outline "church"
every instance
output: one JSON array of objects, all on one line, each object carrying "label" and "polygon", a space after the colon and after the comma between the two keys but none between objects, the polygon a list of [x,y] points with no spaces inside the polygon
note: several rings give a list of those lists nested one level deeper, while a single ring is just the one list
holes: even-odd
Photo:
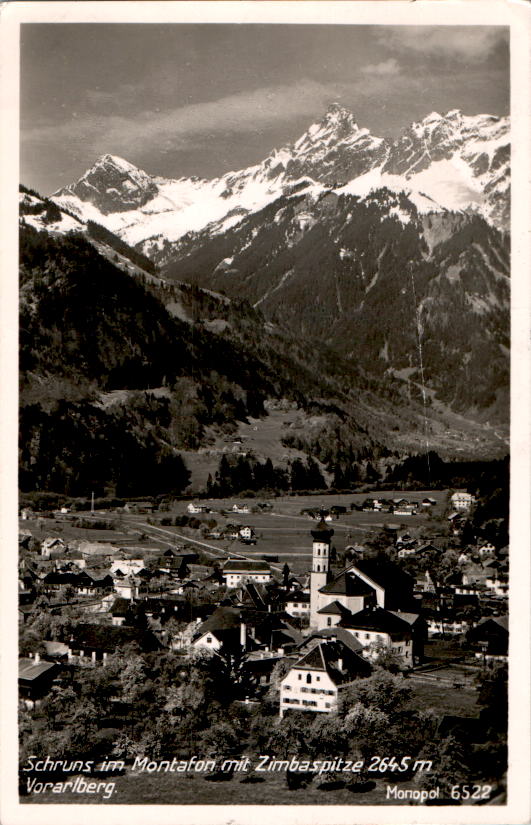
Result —
[{"label": "church", "polygon": [[425,631],[424,622],[418,614],[418,606],[413,595],[414,579],[398,566],[384,559],[365,559],[356,561],[333,576],[330,569],[330,550],[334,530],[323,519],[311,532],[313,542],[310,581],[310,629],[318,631],[333,627],[342,627],[367,646],[376,643],[376,647],[383,644],[399,655],[405,665],[411,666],[422,659]]}]

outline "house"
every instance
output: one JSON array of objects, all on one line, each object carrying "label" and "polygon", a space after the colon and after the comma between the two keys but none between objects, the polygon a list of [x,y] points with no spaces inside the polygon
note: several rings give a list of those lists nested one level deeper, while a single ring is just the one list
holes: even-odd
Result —
[{"label": "house", "polygon": [[398,555],[401,558],[416,555],[423,556],[430,554],[441,555],[443,551],[430,542],[417,546],[416,543],[412,546],[403,546],[401,550],[399,550]]},{"label": "house", "polygon": [[495,546],[491,542],[486,542],[477,547],[477,552],[481,557],[495,554],[496,550]]},{"label": "house", "polygon": [[471,509],[475,502],[475,497],[471,494],[465,491],[458,491],[451,495],[450,500],[453,508],[458,511],[467,511]]},{"label": "house", "polygon": [[111,607],[110,612],[112,619],[112,626],[122,626],[130,616],[132,601],[122,597],[117,597],[114,601]]},{"label": "house", "polygon": [[63,587],[70,586],[80,595],[91,595],[100,594],[112,588],[113,584],[113,579],[109,574],[98,578],[95,575],[83,570],[79,572],[59,572],[53,571],[44,576],[43,585],[45,592],[51,592],[60,591]]},{"label": "house", "polygon": [[247,505],[234,504],[232,508],[233,513],[245,514],[249,514],[250,512],[250,507]]},{"label": "house", "polygon": [[157,563],[160,570],[169,572],[174,571],[178,571],[184,567],[197,562],[199,558],[197,552],[191,551],[177,551],[171,548],[169,548],[158,558]]},{"label": "house", "polygon": [[79,545],[79,551],[84,558],[90,558],[96,556],[103,556],[109,559],[116,557],[116,556],[119,551],[119,547],[107,542],[102,542],[82,541]]},{"label": "house", "polygon": [[187,506],[187,512],[191,514],[210,513],[210,508],[205,505],[190,502]]},{"label": "house", "polygon": [[419,548],[416,545],[416,541],[412,545],[408,546],[402,546],[398,553],[398,558],[405,558],[409,557],[414,556],[419,552]]},{"label": "house", "polygon": [[310,613],[310,595],[299,590],[295,591],[289,592],[282,597],[285,612],[294,617],[300,618],[309,617]]},{"label": "house", "polygon": [[424,508],[428,509],[436,505],[436,500],[430,497],[426,497],[421,501],[420,506]]},{"label": "house", "polygon": [[476,658],[481,658],[485,661],[494,660],[499,660],[503,661],[507,660],[508,655],[509,633],[509,619],[507,615],[504,616],[492,617],[483,618],[474,628],[469,631],[467,638],[470,643],[474,648]]},{"label": "house", "polygon": [[60,538],[56,537],[48,537],[43,540],[41,547],[41,556],[46,558],[50,558],[51,552],[52,550],[59,551],[63,552],[66,547],[64,540]]},{"label": "house", "polygon": [[29,508],[24,507],[26,508],[22,508],[20,512],[20,516],[22,520],[27,520],[35,518],[36,514]]},{"label": "house", "polygon": [[357,678],[369,675],[371,667],[363,658],[334,636],[330,636],[328,639],[319,641],[311,650],[299,658],[280,683],[280,704],[279,711],[281,718],[287,710],[292,709],[314,712],[329,712],[336,709],[340,690],[350,684]]},{"label": "house", "polygon": [[80,623],[73,628],[71,637],[68,643],[68,657],[69,661],[75,660],[81,663],[89,661],[94,664],[99,661],[105,663],[107,656],[112,654],[124,647],[132,644],[139,647],[142,652],[153,652],[163,647],[152,631],[125,626],[121,627],[88,623]]},{"label": "house", "polygon": [[428,637],[441,635],[443,638],[449,636],[459,636],[466,633],[470,626],[468,622],[464,619],[458,620],[450,616],[443,616],[441,617],[435,617],[427,619],[427,625]]},{"label": "house", "polygon": [[508,576],[501,574],[486,579],[485,586],[496,596],[503,598],[507,598],[509,594],[509,581]]},{"label": "house", "polygon": [[156,508],[153,502],[147,501],[130,501],[125,504],[123,509],[127,512],[138,514],[146,514],[154,512]]},{"label": "house", "polygon": [[228,588],[236,587],[246,581],[251,581],[261,583],[268,583],[271,579],[271,568],[267,562],[259,560],[242,560],[233,558],[224,563],[222,575]]},{"label": "house", "polygon": [[137,577],[129,575],[125,576],[117,571],[112,578],[113,586],[116,593],[122,598],[132,600],[138,597],[141,583],[142,584],[141,580]]},{"label": "house", "polygon": [[40,660],[39,654],[36,654],[34,658],[28,658],[24,657],[19,659],[19,672],[18,677],[19,695],[28,708],[33,708],[38,701],[49,692],[53,681],[59,670],[57,664],[50,662]]},{"label": "house", "polygon": [[302,639],[301,634],[281,615],[267,611],[227,606],[219,606],[203,624],[199,625],[192,641],[194,647],[206,647],[217,652],[222,648],[239,651],[249,651],[261,649],[265,651],[293,649]]},{"label": "house", "polygon": [[145,568],[145,563],[143,559],[132,559],[122,558],[112,561],[110,568],[111,575],[119,570],[125,575],[130,574],[136,574],[141,570]]},{"label": "house", "polygon": [[399,505],[394,507],[393,511],[395,515],[406,516],[411,516],[417,514],[417,510],[415,504],[407,504],[403,505]]},{"label": "house", "polygon": [[205,648],[218,652],[223,648],[234,651],[247,651],[258,648],[248,633],[247,626],[243,620],[241,612],[238,608],[220,607],[204,622],[200,624],[192,640],[192,647]]},{"label": "house", "polygon": [[413,642],[414,633],[413,626],[420,616],[413,614],[402,614],[377,607],[362,610],[354,615],[342,618],[339,625],[351,632],[364,647],[363,655],[373,659],[377,657],[384,647],[397,656],[404,667],[411,667],[421,660],[423,652],[423,643],[419,632],[415,653]]},{"label": "house", "polygon": [[251,540],[255,538],[255,534],[253,528],[249,526],[242,526],[239,530],[239,535],[241,539],[247,540]]}]

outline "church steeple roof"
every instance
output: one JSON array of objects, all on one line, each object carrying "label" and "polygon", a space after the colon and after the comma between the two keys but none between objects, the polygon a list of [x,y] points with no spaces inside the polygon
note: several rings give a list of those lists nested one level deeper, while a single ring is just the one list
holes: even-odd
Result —
[{"label": "church steeple roof", "polygon": [[311,530],[311,534],[315,541],[326,542],[330,542],[331,538],[335,532],[325,521],[323,516],[315,529]]}]

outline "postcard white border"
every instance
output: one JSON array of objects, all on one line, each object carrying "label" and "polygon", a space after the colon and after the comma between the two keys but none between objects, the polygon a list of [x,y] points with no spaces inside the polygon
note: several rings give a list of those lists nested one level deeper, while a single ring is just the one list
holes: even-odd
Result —
[{"label": "postcard white border", "polygon": [[[522,825],[531,821],[530,784],[531,769],[530,684],[530,467],[530,318],[531,312],[530,289],[531,163],[530,33],[531,7],[525,0],[488,2],[481,0],[422,0],[412,3],[390,0],[368,2],[323,0],[284,2],[257,0],[183,2],[106,2],[9,2],[0,5],[0,84],[2,124],[0,135],[1,224],[0,331],[0,412],[2,427],[0,479],[0,514],[2,558],[1,649],[2,654],[0,822],[4,825],[88,824],[96,816],[103,825],[137,824],[150,818],[160,825],[246,824],[268,822],[329,825],[356,824],[418,825],[422,823]],[[15,678],[17,657],[17,619],[15,582],[17,578],[17,370],[18,251],[17,240],[19,145],[18,127],[19,25],[26,22],[227,23],[434,25],[505,25],[511,28],[512,206],[511,431],[511,491],[510,680],[508,804],[499,806],[464,807],[382,806],[251,806],[35,805],[18,803],[17,752],[17,687]]]}]

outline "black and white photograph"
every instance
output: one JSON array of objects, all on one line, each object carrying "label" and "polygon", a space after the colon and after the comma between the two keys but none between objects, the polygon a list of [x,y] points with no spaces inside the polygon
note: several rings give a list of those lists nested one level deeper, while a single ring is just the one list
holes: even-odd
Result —
[{"label": "black and white photograph", "polygon": [[[356,2],[332,4],[338,16],[304,3],[227,3],[172,3],[149,18],[149,4],[13,3],[19,15],[16,78],[19,114],[3,99],[19,151],[15,250],[1,275],[5,294],[16,296],[10,322],[13,421],[4,455],[18,454],[16,476],[10,478],[9,591],[15,604],[8,632],[17,654],[4,677],[12,680],[11,815],[4,822],[86,822],[90,804],[124,824],[139,806],[158,806],[160,821],[249,823],[248,805],[257,821],[373,822],[457,822],[528,823],[529,786],[507,773],[529,765],[528,655],[529,649],[528,348],[528,292],[525,247],[530,205],[511,198],[511,181],[522,192],[522,144],[515,139],[526,94],[515,109],[517,36],[513,17],[465,14],[458,3],[430,23],[426,4],[376,3],[356,21]],[[132,6],[114,17],[82,14],[84,6]],[[399,23],[385,17],[391,6],[410,6]],[[511,808],[523,793],[527,806]]]}]

